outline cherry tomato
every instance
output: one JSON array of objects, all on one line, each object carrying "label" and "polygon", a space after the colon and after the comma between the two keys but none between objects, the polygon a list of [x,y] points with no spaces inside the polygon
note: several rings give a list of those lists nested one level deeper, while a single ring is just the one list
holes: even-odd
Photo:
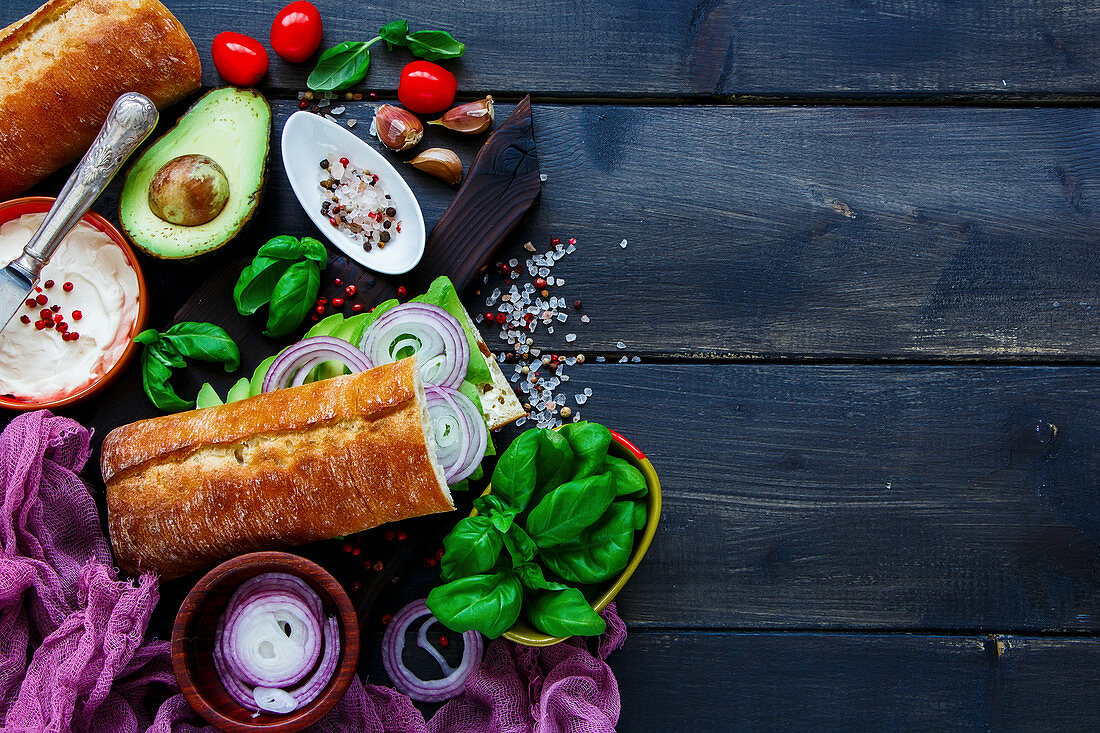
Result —
[{"label": "cherry tomato", "polygon": [[457,88],[457,81],[453,74],[437,64],[423,60],[417,60],[406,65],[402,71],[398,89],[398,97],[403,106],[415,113],[424,114],[433,114],[445,111],[453,103]]},{"label": "cherry tomato", "polygon": [[258,41],[246,35],[234,32],[222,32],[215,37],[212,44],[212,55],[215,66],[222,77],[234,85],[246,87],[255,85],[265,74],[268,68],[269,60],[265,49]]},{"label": "cherry tomato", "polygon": [[292,63],[300,63],[309,59],[316,51],[321,43],[322,33],[322,23],[320,14],[317,8],[306,0],[299,0],[284,7],[276,16],[272,26],[270,39],[273,50],[283,59]]}]

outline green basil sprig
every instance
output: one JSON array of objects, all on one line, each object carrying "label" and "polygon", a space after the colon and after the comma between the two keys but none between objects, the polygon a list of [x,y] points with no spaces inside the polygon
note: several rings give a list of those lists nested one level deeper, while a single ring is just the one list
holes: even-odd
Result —
[{"label": "green basil sprig", "polygon": [[194,408],[195,402],[182,399],[174,390],[170,382],[172,370],[187,368],[186,358],[223,364],[227,373],[236,370],[240,364],[240,352],[235,343],[222,328],[210,323],[180,322],[162,333],[154,329],[146,329],[134,337],[134,341],[145,346],[141,358],[143,389],[150,400],[159,409],[170,412]]},{"label": "green basil sprig", "polygon": [[368,41],[358,42],[346,41],[324,51],[307,79],[307,86],[313,91],[332,91],[345,89],[362,81],[366,76],[370,62],[370,47],[381,40],[385,42],[389,50],[399,47],[406,47],[414,56],[432,61],[461,57],[465,50],[465,45],[454,39],[448,32],[440,30],[426,30],[409,33],[407,20],[398,20],[387,24],[380,29],[378,36]]},{"label": "green basil sprig", "polygon": [[327,266],[327,250],[318,240],[308,237],[300,239],[285,235],[271,239],[260,247],[253,261],[241,272],[233,292],[234,301],[240,315],[251,315],[265,305],[269,307],[265,335],[272,337],[285,336],[299,326],[314,305],[320,285],[320,270]]},{"label": "green basil sprig", "polygon": [[610,431],[597,424],[579,422],[557,431],[531,430],[518,437],[500,457],[492,477],[492,492],[473,501],[479,515],[461,520],[445,539],[441,578],[447,583],[433,590],[428,599],[429,608],[443,624],[456,631],[475,629],[492,638],[505,631],[524,607],[530,624],[553,636],[602,634],[606,625],[579,589],[568,584],[588,585],[607,581],[625,568],[633,551],[635,531],[646,525],[647,513],[643,499],[648,489],[643,475],[629,462],[607,454],[611,439]]}]

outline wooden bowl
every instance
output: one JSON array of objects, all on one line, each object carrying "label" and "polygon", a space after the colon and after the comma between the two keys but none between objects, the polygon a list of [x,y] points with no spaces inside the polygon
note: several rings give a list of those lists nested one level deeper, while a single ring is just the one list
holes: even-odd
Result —
[{"label": "wooden bowl", "polygon": [[[78,390],[59,399],[40,401],[30,401],[0,395],[0,408],[19,411],[42,409],[54,409],[82,401],[96,394],[119,375],[131,360],[139,345],[130,341],[117,361],[100,377]],[[82,220],[105,234],[122,249],[127,261],[134,271],[138,282],[138,311],[129,335],[134,336],[145,328],[149,302],[147,286],[135,252],[119,231],[107,220],[95,212],[88,212]],[[0,224],[17,219],[25,214],[46,213],[53,204],[56,198],[44,196],[28,196],[0,203]]]},{"label": "wooden bowl", "polygon": [[[357,618],[353,605],[338,581],[320,566],[300,556],[281,552],[257,552],[236,557],[219,565],[205,575],[187,595],[175,619],[171,643],[173,669],[178,684],[186,700],[205,720],[219,729],[231,733],[262,731],[269,733],[288,733],[301,730],[319,721],[342,698],[356,671],[359,657],[359,634]],[[326,615],[336,615],[340,625],[341,645],[336,671],[326,687],[313,702],[289,714],[254,713],[237,704],[224,689],[213,663],[213,644],[215,628],[233,592],[246,580],[266,572],[282,572],[296,575],[308,583],[320,596]]]},{"label": "wooden bowl", "polygon": [[[609,454],[625,459],[642,472],[646,479],[648,490],[646,497],[647,519],[646,525],[635,534],[635,543],[629,562],[617,578],[598,586],[598,594],[592,605],[597,612],[602,611],[619,593],[636,570],[651,544],[659,522],[662,502],[659,479],[651,463],[643,453],[623,436],[611,430],[612,438]],[[553,637],[534,628],[522,617],[503,634],[504,638],[522,645],[536,647],[550,646],[561,642],[570,637]],[[484,493],[491,493],[491,484]],[[478,514],[475,509],[471,515]]]}]

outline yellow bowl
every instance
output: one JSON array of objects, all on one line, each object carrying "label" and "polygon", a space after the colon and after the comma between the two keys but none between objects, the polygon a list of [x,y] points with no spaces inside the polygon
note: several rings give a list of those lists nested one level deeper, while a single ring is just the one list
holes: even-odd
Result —
[{"label": "yellow bowl", "polygon": [[[641,471],[646,479],[648,490],[646,497],[647,521],[641,532],[641,537],[636,542],[629,562],[620,575],[603,590],[593,604],[594,611],[600,612],[615,598],[636,570],[652,542],[659,522],[661,510],[661,493],[659,479],[651,463],[643,453],[629,441],[615,431],[611,431],[613,440],[608,453],[625,459]],[[561,642],[570,637],[554,637],[536,630],[521,618],[503,635],[506,639],[525,646],[540,647],[550,646]],[[491,483],[482,495],[490,493],[492,488]],[[475,509],[470,516],[478,515]]]}]

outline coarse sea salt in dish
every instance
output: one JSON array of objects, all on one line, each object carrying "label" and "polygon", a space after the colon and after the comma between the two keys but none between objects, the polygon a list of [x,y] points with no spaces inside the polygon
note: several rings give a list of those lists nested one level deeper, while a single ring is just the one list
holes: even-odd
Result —
[{"label": "coarse sea salt in dish", "polygon": [[[27,296],[45,302],[24,303],[0,333],[0,394],[31,404],[51,403],[73,396],[103,377],[122,357],[130,342],[131,333],[139,314],[140,287],[137,274],[123,249],[106,233],[82,220],[64,239],[49,262],[43,267],[36,287],[42,289]],[[44,213],[27,213],[0,225],[0,262],[6,264],[17,258],[45,217]],[[49,328],[35,325],[45,321],[47,311],[55,322]]]},{"label": "coarse sea salt in dish", "polygon": [[[422,212],[414,194],[397,170],[378,152],[356,135],[339,125],[311,112],[299,111],[292,115],[284,126],[281,141],[282,156],[286,173],[297,198],[312,221],[333,245],[365,267],[384,274],[403,274],[417,265],[424,252],[426,233]],[[326,191],[319,184],[325,178],[318,162],[329,157],[348,158],[352,168],[376,173],[401,222],[401,232],[393,234],[384,248],[373,246],[369,251],[355,238],[330,222],[330,218],[320,212]]]}]

